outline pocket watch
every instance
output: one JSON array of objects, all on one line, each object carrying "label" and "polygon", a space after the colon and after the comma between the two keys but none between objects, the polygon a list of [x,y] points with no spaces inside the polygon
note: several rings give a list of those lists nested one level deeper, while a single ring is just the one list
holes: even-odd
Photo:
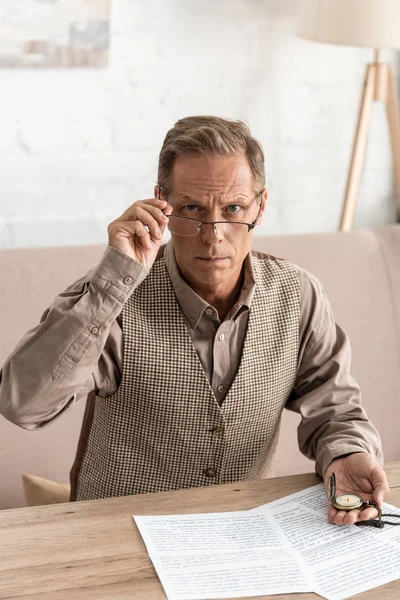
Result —
[{"label": "pocket watch", "polygon": [[[382,514],[382,510],[376,502],[372,500],[363,500],[360,496],[350,493],[340,495],[336,497],[336,481],[335,474],[332,472],[329,482],[329,497],[332,504],[337,510],[348,512],[352,510],[362,510],[368,507],[373,507],[377,510],[378,514],[376,519],[372,519],[357,521],[354,525],[361,526],[372,526],[378,528],[383,528],[384,524],[393,525],[400,525],[400,520],[393,522],[393,518],[400,519],[400,514]],[[392,517],[390,521],[386,520],[382,520],[382,517]]]},{"label": "pocket watch", "polygon": [[[371,505],[369,502],[364,500],[360,497],[354,494],[349,493],[336,496],[336,480],[335,475],[336,474],[332,473],[330,478],[329,487],[329,494],[330,500],[334,507],[338,510],[348,512],[352,510],[356,510],[365,508]],[[373,503],[372,506],[377,507],[375,503]]]}]

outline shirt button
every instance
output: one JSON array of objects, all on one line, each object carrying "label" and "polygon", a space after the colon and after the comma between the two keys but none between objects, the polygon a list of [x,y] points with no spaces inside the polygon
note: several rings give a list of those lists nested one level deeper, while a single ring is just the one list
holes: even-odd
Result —
[{"label": "shirt button", "polygon": [[225,336],[222,332],[219,336],[219,340],[222,342],[223,340],[224,342]]},{"label": "shirt button", "polygon": [[208,468],[203,471],[203,473],[204,475],[209,478],[214,478],[216,477],[216,473],[215,469],[212,468]]},{"label": "shirt button", "polygon": [[224,428],[222,427],[217,427],[212,430],[213,435],[217,437],[222,437],[224,434]]},{"label": "shirt button", "polygon": [[132,284],[133,280],[134,279],[130,276],[128,276],[123,279],[124,284],[128,285]]},{"label": "shirt button", "polygon": [[194,317],[190,317],[190,319],[189,319],[192,324],[196,323],[195,322],[195,318]]},{"label": "shirt button", "polygon": [[99,328],[97,327],[93,327],[92,326],[91,331],[94,335],[97,335],[99,332]]},{"label": "shirt button", "polygon": [[210,316],[211,315],[213,314],[213,310],[211,308],[207,308],[205,312],[206,312],[206,314]]},{"label": "shirt button", "polygon": [[224,391],[224,387],[225,386],[221,385],[217,387],[217,390],[220,394],[221,393]]}]

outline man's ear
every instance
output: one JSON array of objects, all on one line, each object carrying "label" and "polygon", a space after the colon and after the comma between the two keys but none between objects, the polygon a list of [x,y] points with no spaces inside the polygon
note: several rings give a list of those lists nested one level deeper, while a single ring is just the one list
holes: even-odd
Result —
[{"label": "man's ear", "polygon": [[160,187],[157,183],[154,187],[154,196],[156,199],[160,199]]}]

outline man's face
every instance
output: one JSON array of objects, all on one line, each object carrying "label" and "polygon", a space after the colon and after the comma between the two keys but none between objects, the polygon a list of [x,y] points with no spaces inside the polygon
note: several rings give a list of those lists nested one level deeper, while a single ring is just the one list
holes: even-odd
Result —
[{"label": "man's face", "polygon": [[[196,157],[179,157],[174,164],[168,200],[173,209],[173,214],[203,221],[230,221],[235,220],[250,223],[256,219],[261,203],[262,207],[258,221],[259,223],[265,206],[267,191],[257,195],[260,190],[255,190],[253,176],[246,155],[210,158]],[[232,231],[216,234],[211,225],[204,225],[199,233],[191,238],[171,233],[177,263],[185,279],[195,287],[197,291],[215,289],[223,292],[224,288],[229,289],[236,284],[240,275],[243,261],[250,249],[252,236],[247,227],[231,227]]]}]

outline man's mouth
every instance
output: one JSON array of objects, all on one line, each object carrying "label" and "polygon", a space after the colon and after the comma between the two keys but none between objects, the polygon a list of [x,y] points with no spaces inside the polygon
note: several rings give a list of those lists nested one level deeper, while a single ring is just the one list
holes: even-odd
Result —
[{"label": "man's mouth", "polygon": [[212,256],[204,257],[198,256],[197,259],[206,261],[215,262],[222,261],[226,259],[227,257],[216,256]]}]

